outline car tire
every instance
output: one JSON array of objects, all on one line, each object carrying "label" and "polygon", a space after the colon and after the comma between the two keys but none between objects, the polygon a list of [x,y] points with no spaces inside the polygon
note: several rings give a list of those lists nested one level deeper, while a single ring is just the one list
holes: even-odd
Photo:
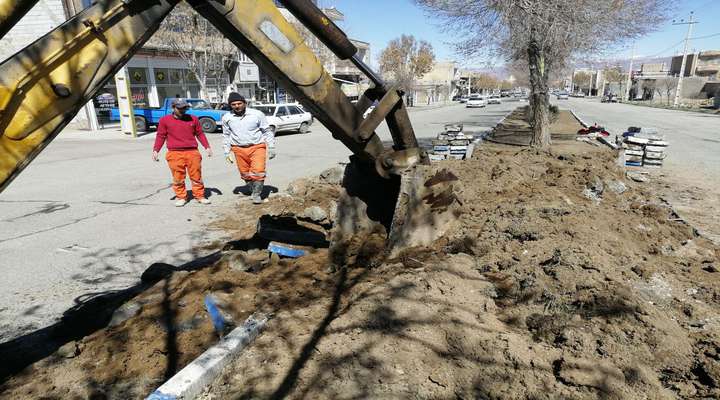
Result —
[{"label": "car tire", "polygon": [[216,131],[217,129],[217,125],[214,119],[203,117],[205,118],[200,118],[199,121],[201,128],[204,133],[212,133]]},{"label": "car tire", "polygon": [[269,126],[274,136],[277,132],[277,127],[273,125],[271,125]]},{"label": "car tire", "polygon": [[135,116],[134,123],[135,121],[135,128],[137,132],[147,132],[149,129],[146,118],[141,116]]},{"label": "car tire", "polygon": [[309,126],[307,122],[302,122],[299,127],[298,132],[301,134],[305,134],[309,132]]}]

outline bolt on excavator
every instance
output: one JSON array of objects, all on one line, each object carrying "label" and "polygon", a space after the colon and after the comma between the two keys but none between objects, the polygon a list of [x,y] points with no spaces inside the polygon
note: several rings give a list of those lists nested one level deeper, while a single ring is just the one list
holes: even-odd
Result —
[{"label": "bolt on excavator", "polygon": [[[373,84],[354,105],[336,83],[296,29],[288,22],[272,0],[185,0],[193,9],[212,24],[241,51],[289,92],[353,153],[343,181],[344,192],[340,202],[332,239],[344,258],[379,224],[384,228],[389,240],[389,250],[427,244],[441,236],[457,215],[453,182],[457,179],[447,170],[439,171],[430,166],[427,155],[419,146],[400,90],[389,85],[361,60],[357,49],[344,33],[310,0],[280,0],[281,4],[341,60],[350,60]],[[99,0],[58,27],[0,63],[0,193],[54,139],[79,111],[151,37],[180,0]],[[36,4],[38,0],[0,0],[0,39]],[[384,120],[387,124],[394,143],[386,147],[375,131]],[[376,100],[377,104],[365,119],[363,115]]]}]

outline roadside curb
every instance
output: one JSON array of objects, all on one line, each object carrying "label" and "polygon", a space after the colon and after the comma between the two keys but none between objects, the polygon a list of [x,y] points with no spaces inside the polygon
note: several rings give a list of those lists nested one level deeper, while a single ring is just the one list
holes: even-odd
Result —
[{"label": "roadside curb", "polygon": [[579,117],[572,108],[568,108],[568,109],[575,118],[586,128],[588,128],[590,125],[586,123],[583,119]]},{"label": "roadside curb", "polygon": [[419,106],[407,107],[408,111],[409,112],[418,111],[422,111],[438,109],[455,105],[457,103],[445,103],[447,104],[435,105],[427,105]]},{"label": "roadside curb", "polygon": [[268,321],[268,317],[264,315],[250,315],[243,325],[233,330],[218,343],[210,348],[166,382],[146,398],[146,400],[169,400],[192,399],[201,394],[205,387],[211,383],[234,358],[258,336]]}]

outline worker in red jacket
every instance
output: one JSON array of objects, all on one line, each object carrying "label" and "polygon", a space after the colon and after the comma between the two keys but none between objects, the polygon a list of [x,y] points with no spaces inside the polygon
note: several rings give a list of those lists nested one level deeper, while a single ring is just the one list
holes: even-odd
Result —
[{"label": "worker in red jacket", "polygon": [[206,150],[208,157],[212,157],[212,150],[197,118],[186,113],[189,103],[183,99],[175,99],[172,104],[173,113],[162,117],[159,122],[152,157],[154,161],[159,161],[159,152],[167,139],[167,150],[166,158],[173,177],[173,189],[176,195],[175,207],[183,207],[187,202],[187,193],[185,181],[186,171],[191,181],[193,197],[201,204],[210,204],[204,193],[205,189],[202,179],[201,163],[202,157],[198,150],[197,141],[201,143]]}]

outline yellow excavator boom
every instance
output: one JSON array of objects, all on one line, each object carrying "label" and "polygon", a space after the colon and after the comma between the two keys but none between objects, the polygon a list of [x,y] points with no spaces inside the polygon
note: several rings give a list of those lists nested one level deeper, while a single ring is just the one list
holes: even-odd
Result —
[{"label": "yellow excavator boom", "polygon": [[[395,242],[418,243],[412,236],[391,234],[391,225],[411,227],[421,224],[430,226],[435,215],[427,216],[419,211],[423,206],[435,214],[438,207],[433,203],[445,189],[445,184],[453,179],[433,177],[423,182],[422,175],[404,175],[402,190],[400,175],[410,167],[429,163],[427,156],[419,147],[400,90],[389,86],[358,57],[356,48],[340,29],[309,0],[281,0],[284,6],[339,58],[353,63],[375,85],[362,95],[356,105],[352,103],[305,42],[302,36],[283,15],[272,0],[186,0],[194,9],[211,23],[264,71],[278,82],[354,153],[353,180],[346,171],[345,190],[349,200],[345,202],[363,212],[339,212],[352,218],[362,213],[385,226]],[[0,193],[49,144],[77,113],[151,37],[179,0],[100,0],[0,64]],[[35,2],[31,0],[0,0],[0,35],[6,33]],[[387,122],[393,141],[392,146],[385,146],[375,131],[383,121]],[[346,228],[335,236],[355,235],[358,224],[348,220],[337,225]],[[417,198],[417,202],[400,201],[396,210],[396,200],[404,193]],[[363,119],[364,112],[377,100],[377,106]],[[431,235],[424,234],[422,243],[441,233],[434,231]],[[392,221],[399,214],[404,221]]]},{"label": "yellow excavator boom", "polygon": [[[74,116],[157,30],[164,18],[179,0],[100,0],[0,64],[0,192],[4,189],[20,172],[62,129]],[[294,27],[283,16],[272,0],[237,0],[217,1],[189,0],[190,5],[213,24],[267,73],[286,88],[362,161],[374,164],[379,175],[386,177],[425,159],[417,144],[405,107],[397,90],[388,87],[354,54],[357,50],[342,32],[309,0],[283,0],[287,7],[341,58],[349,59],[368,75],[375,85],[355,106],[350,102]],[[9,29],[34,1],[2,1],[1,28]],[[374,131],[383,120],[387,120],[395,143],[393,147],[386,149]],[[375,99],[381,101],[366,120],[362,118],[363,113]]]}]

